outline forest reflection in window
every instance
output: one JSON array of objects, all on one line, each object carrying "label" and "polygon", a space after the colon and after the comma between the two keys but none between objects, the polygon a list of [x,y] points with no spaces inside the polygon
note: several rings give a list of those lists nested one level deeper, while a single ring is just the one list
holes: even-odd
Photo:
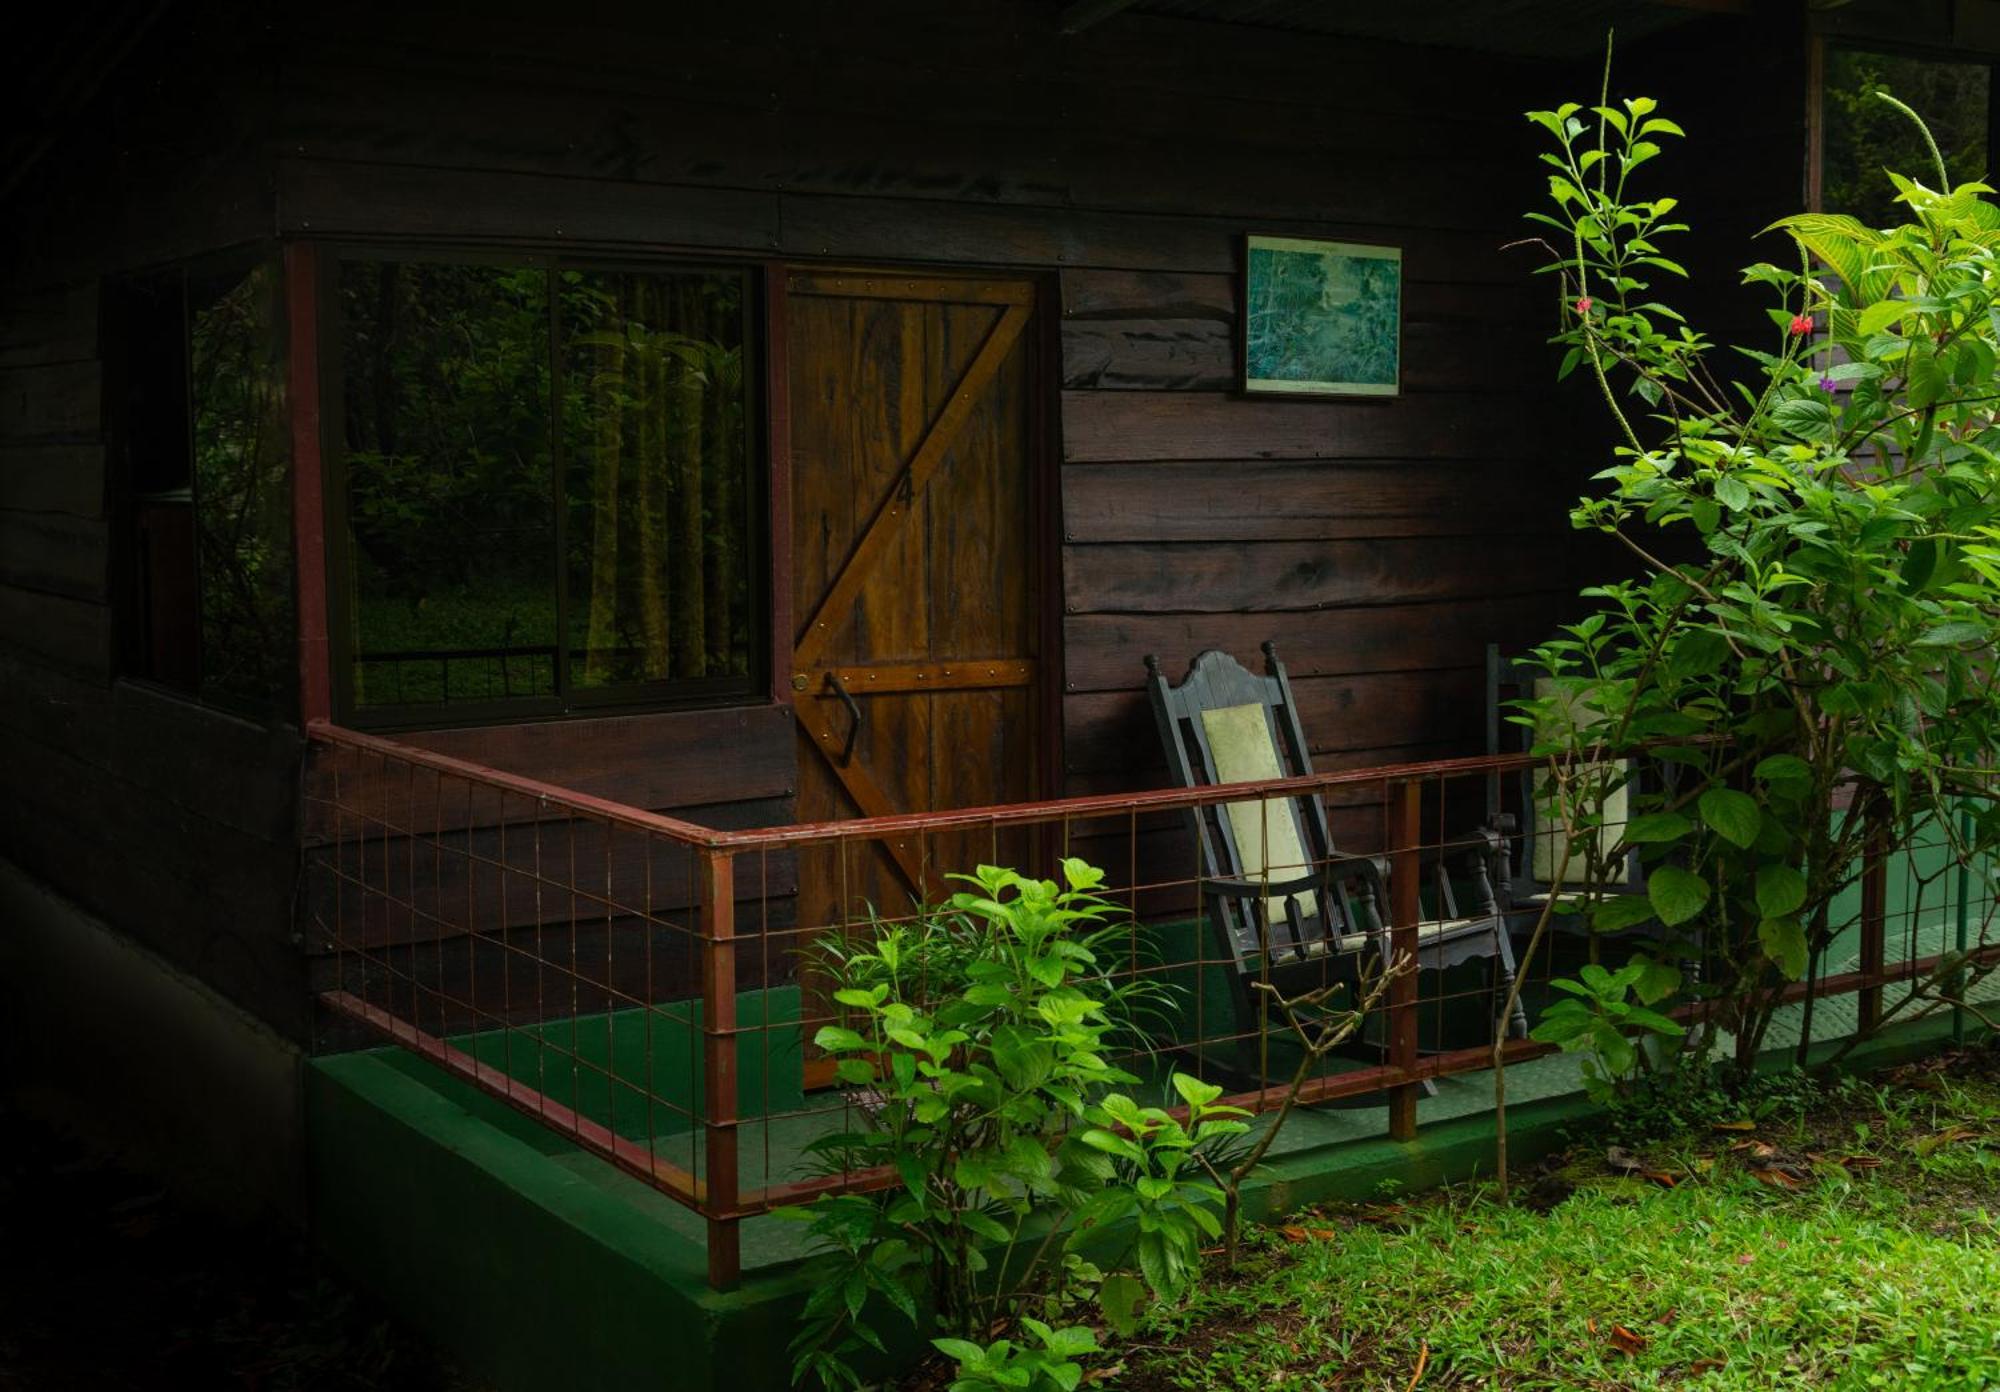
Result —
[{"label": "forest reflection in window", "polygon": [[297,646],[292,548],[292,495],[280,278],[275,263],[261,260],[178,271],[122,287],[114,295],[122,354],[116,378],[122,410],[119,443],[130,556],[122,626],[123,669],[254,717],[289,717],[295,705]]},{"label": "forest reflection in window", "polygon": [[1906,221],[1909,208],[1895,202],[1895,191],[1883,172],[1889,170],[1929,186],[1938,182],[1933,161],[1920,133],[1905,115],[1873,95],[1884,91],[1918,112],[1932,130],[1954,185],[1987,177],[1990,118],[1991,67],[1985,62],[1942,61],[1921,57],[1830,46],[1827,51],[1823,95],[1824,143],[1821,202],[1825,211],[1851,214],[1874,228]]},{"label": "forest reflection in window", "polygon": [[626,699],[680,700],[748,690],[753,647],[751,422],[744,384],[746,277],[736,270],[608,271],[544,264],[488,265],[351,260],[340,265],[342,467],[344,472],[346,689],[353,710],[520,714]]}]

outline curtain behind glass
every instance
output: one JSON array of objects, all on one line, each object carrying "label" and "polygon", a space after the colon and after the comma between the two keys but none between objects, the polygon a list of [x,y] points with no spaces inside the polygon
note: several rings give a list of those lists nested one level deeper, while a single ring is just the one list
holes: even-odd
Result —
[{"label": "curtain behind glass", "polygon": [[618,273],[567,271],[562,276],[570,671],[572,686],[586,688],[659,681],[743,677],[749,672],[747,439],[743,333],[744,283],[739,272]]}]

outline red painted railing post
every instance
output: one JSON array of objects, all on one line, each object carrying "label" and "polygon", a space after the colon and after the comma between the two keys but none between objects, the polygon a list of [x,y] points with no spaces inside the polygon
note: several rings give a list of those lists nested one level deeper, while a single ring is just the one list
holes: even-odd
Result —
[{"label": "red painted railing post", "polygon": [[[1414,967],[1419,944],[1421,866],[1420,857],[1422,783],[1412,778],[1390,785],[1389,814],[1391,962],[1410,966],[1392,981],[1388,998],[1388,1063],[1409,1075],[1417,1063],[1419,1036],[1418,980]],[[1389,1099],[1389,1135],[1395,1140],[1415,1138],[1420,1084],[1406,1080],[1391,1088]]]},{"label": "red painted railing post", "polygon": [[1882,982],[1885,968],[1889,841],[1889,821],[1879,812],[1871,812],[1864,844],[1861,885],[1860,968],[1864,983],[1857,993],[1858,1027],[1864,1032],[1880,1025],[1882,1012]]},{"label": "red painted railing post", "polygon": [[707,849],[700,854],[700,914],[702,965],[705,1168],[702,1208],[707,1218],[708,1283],[715,1289],[733,1289],[740,1276],[740,1219],[734,1214],[738,1206],[737,1052],[734,917],[734,861],[729,850]]}]

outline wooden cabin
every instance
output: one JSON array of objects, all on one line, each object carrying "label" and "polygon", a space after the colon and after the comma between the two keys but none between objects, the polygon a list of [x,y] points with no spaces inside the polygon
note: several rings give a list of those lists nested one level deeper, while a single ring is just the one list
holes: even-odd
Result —
[{"label": "wooden cabin", "polygon": [[[1130,791],[1165,783],[1143,664],[1278,642],[1319,768],[1356,768],[1480,751],[1485,647],[1538,640],[1617,559],[1576,541],[1565,514],[1607,447],[1590,394],[1554,378],[1558,298],[1521,216],[1543,192],[1527,109],[1594,97],[1608,28],[1617,30],[1616,90],[1658,96],[1690,138],[1654,166],[1693,224],[1688,295],[1722,331],[1762,321],[1733,283],[1759,229],[1821,196],[1827,147],[1854,134],[1826,113],[1861,54],[1932,74],[1966,112],[1950,139],[1983,170],[2000,8],[1993,0],[1489,0],[1402,6],[1311,0],[749,0],[722,6],[594,0],[563,6],[102,1],[68,8],[6,58],[17,115],[0,142],[0,841],[8,906],[0,941],[10,1078],[95,1111],[109,1097],[163,1153],[240,1201],[300,1215],[307,1141],[298,1061],[324,1043],[322,946],[301,926],[312,722],[324,722],[630,807],[724,830]],[[1400,259],[1400,364],[1393,395],[1282,394],[1246,389],[1245,256],[1250,237],[1394,248]],[[787,871],[801,900],[834,893],[803,856]]]}]

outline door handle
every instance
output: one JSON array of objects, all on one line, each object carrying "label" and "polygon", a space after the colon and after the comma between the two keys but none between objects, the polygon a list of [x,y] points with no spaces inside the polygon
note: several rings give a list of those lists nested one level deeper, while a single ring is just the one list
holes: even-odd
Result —
[{"label": "door handle", "polygon": [[844,768],[851,763],[856,743],[862,731],[864,718],[861,710],[846,688],[838,673],[829,672],[826,677],[827,683],[846,708],[850,718],[850,728],[838,762]]}]

